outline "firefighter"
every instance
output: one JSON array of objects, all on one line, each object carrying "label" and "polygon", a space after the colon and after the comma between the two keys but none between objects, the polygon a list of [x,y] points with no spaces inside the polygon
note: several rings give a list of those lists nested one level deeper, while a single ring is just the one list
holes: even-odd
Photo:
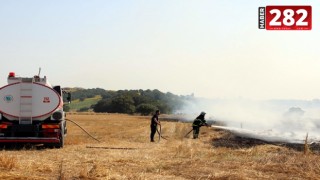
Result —
[{"label": "firefighter", "polygon": [[152,142],[154,142],[154,136],[157,130],[157,125],[161,126],[160,122],[158,118],[158,117],[160,114],[160,110],[156,110],[154,115],[152,116],[151,121],[151,126],[150,124],[151,129],[150,140]]},{"label": "firefighter", "polygon": [[206,123],[205,116],[206,113],[205,112],[201,112],[201,113],[194,121],[192,125],[193,129],[193,137],[194,139],[198,138],[199,133],[200,131],[200,127],[203,126],[208,126],[206,127],[210,126]]}]

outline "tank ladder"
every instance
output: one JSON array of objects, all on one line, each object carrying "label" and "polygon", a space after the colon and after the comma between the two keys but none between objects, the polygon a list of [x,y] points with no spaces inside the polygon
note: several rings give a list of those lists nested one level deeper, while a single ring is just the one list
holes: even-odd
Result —
[{"label": "tank ladder", "polygon": [[20,84],[20,109],[19,124],[32,124],[32,105],[33,107],[32,100],[32,92],[33,82],[32,80],[28,82],[23,82],[23,80]]}]

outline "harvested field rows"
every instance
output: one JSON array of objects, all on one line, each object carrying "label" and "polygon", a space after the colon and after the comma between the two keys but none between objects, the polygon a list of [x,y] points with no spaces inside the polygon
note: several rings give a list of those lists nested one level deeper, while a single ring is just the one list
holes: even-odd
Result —
[{"label": "harvested field rows", "polygon": [[149,117],[105,114],[99,115],[92,114],[82,115],[72,114],[67,117],[76,122],[102,142],[98,143],[87,135],[77,126],[68,121],[68,135],[63,149],[45,149],[41,148],[21,149],[3,149],[0,153],[0,179],[176,179],[304,179],[320,179],[320,155],[311,152],[307,154],[303,152],[278,146],[258,143],[247,146],[228,146],[228,139],[234,143],[233,136],[224,131],[203,127],[201,129],[200,139],[195,140],[190,137],[184,138],[185,133],[191,129],[190,123],[168,122],[162,122],[162,132],[164,137],[168,137],[168,141],[163,139],[159,142],[149,143]]}]

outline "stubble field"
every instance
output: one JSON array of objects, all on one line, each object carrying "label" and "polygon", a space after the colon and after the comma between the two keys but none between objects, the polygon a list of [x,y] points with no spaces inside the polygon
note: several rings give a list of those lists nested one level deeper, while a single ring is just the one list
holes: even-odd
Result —
[{"label": "stubble field", "polygon": [[115,114],[69,114],[67,118],[76,122],[84,128],[92,135],[102,142],[98,142],[88,136],[77,126],[68,121],[68,134],[63,149],[34,148],[10,149],[3,149],[0,153],[0,179],[77,179],[207,179],[320,179],[320,157],[318,153],[301,151],[285,147],[236,139],[227,132],[211,128],[201,127],[200,139],[184,138],[185,134],[191,129],[191,123],[186,123],[162,121],[162,135],[169,140],[160,139],[161,142],[149,143],[150,127],[150,117],[134,116]]}]

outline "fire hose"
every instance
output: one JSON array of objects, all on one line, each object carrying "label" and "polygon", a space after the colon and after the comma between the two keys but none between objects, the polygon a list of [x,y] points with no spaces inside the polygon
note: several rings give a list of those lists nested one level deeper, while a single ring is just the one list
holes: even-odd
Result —
[{"label": "fire hose", "polygon": [[158,141],[159,143],[161,138],[167,140],[169,140],[161,135],[161,125],[159,126],[160,128],[159,127],[160,130],[158,130],[158,128],[157,129],[158,135],[159,133],[159,139]]},{"label": "fire hose", "polygon": [[[193,130],[193,127],[192,129],[183,137],[187,137]],[[209,127],[209,125],[207,124],[204,126]],[[200,127],[203,126],[202,124]]]},{"label": "fire hose", "polygon": [[[121,147],[100,147],[90,146],[86,146],[86,148],[97,148],[104,149],[119,150],[131,150],[140,149],[142,148],[137,148]],[[80,125],[73,121],[69,119],[64,119],[67,121],[69,121],[73,123],[83,130],[85,133],[95,140],[99,142],[101,142],[101,141],[94,137],[83,128]]]},{"label": "fire hose", "polygon": [[83,130],[85,133],[95,140],[99,142],[101,142],[101,141],[94,137],[83,128],[78,124],[75,122],[69,119],[66,119],[64,120],[69,121],[73,123]]},{"label": "fire hose", "polygon": [[192,128],[184,137],[187,137],[193,130]]}]

